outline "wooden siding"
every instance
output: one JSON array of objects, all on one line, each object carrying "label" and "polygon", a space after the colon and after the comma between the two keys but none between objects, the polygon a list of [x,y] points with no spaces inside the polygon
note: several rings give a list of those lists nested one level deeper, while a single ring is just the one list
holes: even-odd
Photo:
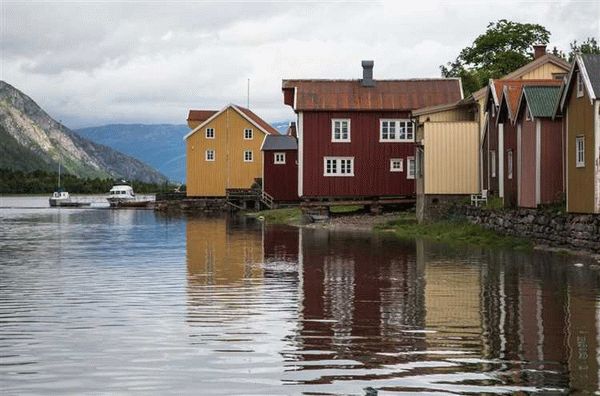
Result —
[{"label": "wooden siding", "polygon": [[541,119],[541,169],[540,180],[540,204],[549,204],[562,201],[564,190],[563,182],[562,153],[563,151],[562,120]]},{"label": "wooden siding", "polygon": [[424,175],[425,183],[424,190],[425,194],[471,194],[479,191],[479,175],[478,168],[479,146],[479,131],[477,122],[429,122],[424,124],[424,134],[423,145],[425,149],[424,168]]},{"label": "wooden siding", "polygon": [[529,121],[522,121],[520,153],[521,161],[521,169],[519,177],[519,200],[518,204],[520,207],[537,208],[536,199],[536,129],[535,120]]},{"label": "wooden siding", "polygon": [[[250,188],[256,178],[260,178],[262,174],[262,156],[261,147],[265,134],[243,117],[235,110],[231,106],[187,139],[186,148],[187,180],[187,196],[226,196],[226,188]],[[205,153],[207,149],[215,149],[215,161],[205,161]],[[251,150],[253,154],[253,162],[244,162],[244,150]],[[205,134],[206,128],[215,128],[215,139],[207,139]],[[245,128],[251,128],[253,132],[253,140],[244,140],[244,132]]]},{"label": "wooden siding", "polygon": [[[494,117],[490,116],[489,120],[487,136],[487,148],[488,154],[486,157],[486,162],[483,169],[488,180],[488,188],[493,194],[498,194],[499,188],[499,170],[498,161],[499,157],[498,152],[498,134],[499,126],[496,121],[499,112],[496,112]],[[492,162],[493,158],[490,152],[492,151],[496,151],[495,160],[495,165],[496,173],[493,177],[492,168]]]},{"label": "wooden siding", "polygon": [[[504,124],[504,165],[503,163],[504,171],[504,195],[503,202],[505,207],[517,207],[518,191],[517,153],[517,126],[511,123]],[[509,167],[508,161],[509,159],[508,152],[512,150],[513,156],[513,170],[512,179],[509,179],[508,167]]]},{"label": "wooden siding", "polygon": [[[302,135],[300,144],[303,164],[302,175],[303,197],[359,197],[382,196],[406,196],[415,194],[415,186],[414,179],[407,179],[407,157],[415,157],[415,146],[414,142],[404,143],[395,142],[379,143],[380,119],[408,119],[411,115],[407,112],[303,112],[301,124]],[[354,157],[354,177],[324,177],[323,159],[328,156]],[[347,143],[331,142],[331,122],[332,118],[345,118],[351,120],[351,142]],[[390,162],[391,158],[403,158],[403,172],[390,172]]]},{"label": "wooden siding", "polygon": [[464,108],[459,108],[442,111],[437,112],[419,116],[419,122],[428,122],[426,121],[435,122],[463,121],[472,121],[474,116],[473,115],[469,108],[463,107]]},{"label": "wooden siding", "polygon": [[[298,186],[297,182],[298,178],[297,150],[270,151],[264,151],[264,164],[263,185],[264,191],[273,197],[275,201],[298,201]],[[286,157],[286,164],[274,164],[275,153],[285,153]]]},{"label": "wooden siding", "polygon": [[553,74],[560,73],[567,74],[568,70],[558,66],[551,63],[546,63],[535,69],[523,75],[521,79],[527,80],[534,79],[553,79]]},{"label": "wooden siding", "polygon": [[[594,197],[595,193],[594,182],[594,148],[598,143],[594,142],[594,108],[590,101],[587,90],[584,90],[584,96],[578,99],[576,93],[572,91],[567,106],[567,211],[578,213],[594,213]],[[576,137],[581,135],[585,137],[585,166],[580,168],[576,167],[575,148],[575,141]]]},{"label": "wooden siding", "polygon": [[235,227],[234,220],[225,217],[215,218],[190,218],[186,223],[186,247],[187,269],[189,278],[193,283],[221,285],[232,284],[250,278],[262,278],[262,266],[255,264],[264,262],[262,240],[262,231],[258,228],[253,230],[245,228],[243,232],[231,232]]}]

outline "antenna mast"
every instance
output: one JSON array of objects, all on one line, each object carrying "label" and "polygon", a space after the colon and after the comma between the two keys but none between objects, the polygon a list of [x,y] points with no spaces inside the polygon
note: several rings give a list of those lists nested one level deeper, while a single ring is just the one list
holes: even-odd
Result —
[{"label": "antenna mast", "polygon": [[247,107],[249,110],[250,106],[249,104],[250,102],[250,80],[248,77],[247,82]]}]

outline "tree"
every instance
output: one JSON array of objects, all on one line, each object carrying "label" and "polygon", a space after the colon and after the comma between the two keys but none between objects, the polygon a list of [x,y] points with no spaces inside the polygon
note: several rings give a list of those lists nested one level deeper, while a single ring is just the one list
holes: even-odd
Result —
[{"label": "tree", "polygon": [[578,45],[576,40],[570,43],[570,51],[567,58],[568,61],[571,62],[573,61],[577,53],[584,54],[600,54],[600,47],[597,41],[594,37],[588,37],[584,42]]},{"label": "tree", "polygon": [[533,59],[533,54],[531,49],[533,44],[547,44],[551,33],[539,24],[519,23],[503,19],[496,22],[490,22],[487,27],[486,32],[476,38],[471,46],[462,49],[455,61],[439,66],[443,77],[461,77],[466,96],[486,85],[490,78],[499,78],[524,65]]}]

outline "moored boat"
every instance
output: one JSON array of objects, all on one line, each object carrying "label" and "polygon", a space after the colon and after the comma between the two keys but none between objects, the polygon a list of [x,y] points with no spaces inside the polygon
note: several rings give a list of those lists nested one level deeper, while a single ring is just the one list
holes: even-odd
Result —
[{"label": "moored boat", "polygon": [[112,186],[108,194],[107,199],[111,207],[117,208],[121,207],[126,208],[126,207],[135,208],[147,207],[151,201],[149,200],[141,200],[137,199],[133,189],[129,183],[124,180],[122,180]]}]

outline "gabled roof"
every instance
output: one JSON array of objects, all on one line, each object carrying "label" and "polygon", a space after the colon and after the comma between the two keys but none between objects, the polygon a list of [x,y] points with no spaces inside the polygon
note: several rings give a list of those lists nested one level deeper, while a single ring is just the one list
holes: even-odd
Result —
[{"label": "gabled roof", "polygon": [[524,86],[553,86],[558,87],[562,84],[562,80],[547,79],[545,80],[502,80],[503,89],[500,104],[499,113],[497,119],[497,123],[504,119],[503,114],[504,109],[506,109],[510,121],[515,122],[517,116],[518,106],[522,91]]},{"label": "gabled roof", "polygon": [[297,141],[295,137],[286,135],[267,135],[264,140],[262,145],[261,150],[265,151],[282,150],[298,150]]},{"label": "gabled roof", "polygon": [[536,118],[539,117],[553,117],[555,107],[560,98],[561,88],[562,87],[554,85],[552,86],[525,86],[522,91],[517,107],[516,118],[517,118],[526,105],[532,116]]},{"label": "gabled roof", "polygon": [[432,114],[456,109],[465,107],[474,106],[475,102],[472,97],[469,97],[456,102],[445,104],[420,108],[412,112],[412,116],[419,116],[427,114]]},{"label": "gabled roof", "polygon": [[192,121],[203,122],[209,118],[217,112],[216,110],[190,110],[188,116],[187,121]]},{"label": "gabled roof", "polygon": [[[501,79],[505,79],[514,80],[520,79],[526,74],[531,71],[536,69],[548,63],[553,64],[563,69],[566,73],[571,66],[568,62],[554,55],[550,54],[547,54],[532,61],[508,74],[502,77]],[[472,94],[476,99],[480,98],[488,92],[488,86],[486,86]],[[498,96],[498,100],[500,99]]]},{"label": "gabled roof", "polygon": [[576,83],[574,80],[576,76],[576,71],[580,71],[585,87],[592,101],[600,98],[600,55],[596,54],[577,54],[569,72],[565,85],[563,88],[560,103],[556,106],[555,115],[563,111],[566,101],[570,94],[572,85]]},{"label": "gabled roof", "polygon": [[361,80],[283,80],[282,87],[284,92],[289,91],[293,93],[293,103],[287,102],[297,111],[317,111],[321,110],[340,111],[408,111],[420,108],[457,102],[462,99],[462,89],[460,79],[452,78],[450,79],[419,79],[397,80],[375,80],[375,85],[370,87],[362,86]]},{"label": "gabled roof", "polygon": [[184,136],[184,140],[186,140],[192,135],[196,132],[201,129],[207,124],[216,118],[228,109],[231,108],[256,127],[261,131],[267,135],[275,134],[278,135],[278,131],[265,121],[263,120],[257,115],[250,110],[233,104],[228,105],[208,118],[195,128],[186,135]]}]

